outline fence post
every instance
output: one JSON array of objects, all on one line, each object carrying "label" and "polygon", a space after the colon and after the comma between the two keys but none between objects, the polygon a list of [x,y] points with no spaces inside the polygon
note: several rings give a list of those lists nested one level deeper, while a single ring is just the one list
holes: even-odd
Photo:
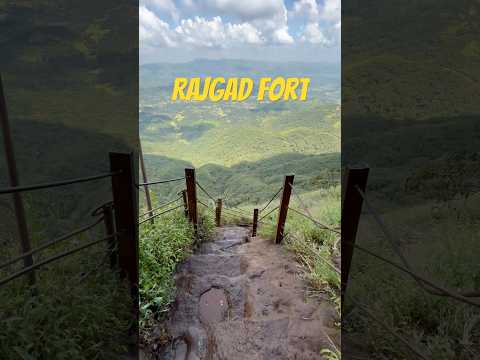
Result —
[{"label": "fence post", "polygon": [[130,282],[132,287],[132,292],[135,297],[138,293],[138,228],[137,223],[138,219],[137,206],[137,197],[134,179],[135,174],[133,163],[133,154],[121,153],[110,153],[110,167],[111,171],[122,171],[119,175],[112,176],[112,184],[116,229],[119,234],[117,235],[118,245],[118,263],[122,276],[126,277]]},{"label": "fence post", "polygon": [[[113,205],[114,204],[110,203],[103,206],[103,211],[105,230],[107,237],[115,233],[114,219],[113,210]],[[115,249],[117,241],[117,237],[116,236],[108,240],[107,247],[110,254],[110,267],[113,269],[117,268],[118,264],[118,249]]]},{"label": "fence post", "polygon": [[363,201],[363,199],[356,188],[357,186],[363,191],[365,191],[369,171],[369,167],[361,168],[347,167],[343,184],[344,188],[343,197],[341,222],[342,236],[341,247],[342,261],[341,284],[341,301],[343,306],[343,301],[346,291],[355,242]]},{"label": "fence post", "polygon": [[290,196],[292,191],[292,187],[294,180],[294,175],[287,175],[285,177],[280,206],[277,226],[276,237],[275,241],[278,245],[283,240],[285,223],[287,216],[289,204]]},{"label": "fence post", "polygon": [[[3,89],[3,84],[1,74],[0,76],[0,121],[3,137],[4,148],[8,172],[10,186],[14,187],[19,185],[19,178],[16,164],[14,147],[11,132],[6,102]],[[22,253],[30,253],[31,247],[26,216],[21,193],[16,192],[12,194],[13,198],[14,208],[21,248]],[[33,265],[33,259],[32,255],[24,256],[24,267],[29,267]],[[29,284],[33,286],[36,282],[35,271],[31,271],[28,275]]]},{"label": "fence post", "polygon": [[182,196],[183,200],[184,210],[185,217],[189,218],[188,217],[188,209],[187,196],[187,192],[186,190],[182,190]]},{"label": "fence post", "polygon": [[186,187],[187,197],[188,213],[190,222],[193,224],[196,233],[197,227],[197,204],[196,189],[195,168],[185,168]]},{"label": "fence post", "polygon": [[221,221],[222,203],[222,199],[217,199],[216,208],[216,226],[219,227],[221,226]]},{"label": "fence post", "polygon": [[[146,202],[148,214],[148,217],[151,217],[150,222],[152,224],[154,224],[154,219],[152,216],[152,206],[150,194],[149,187],[150,186],[146,185],[144,187]],[[144,183],[148,183],[148,178],[146,173],[146,169],[144,161],[143,153],[142,149],[141,142],[139,142],[139,152],[140,162],[142,173],[143,181]]]},{"label": "fence post", "polygon": [[253,220],[252,233],[252,237],[256,237],[257,233],[257,231],[258,215],[259,209],[255,208],[253,214]]}]

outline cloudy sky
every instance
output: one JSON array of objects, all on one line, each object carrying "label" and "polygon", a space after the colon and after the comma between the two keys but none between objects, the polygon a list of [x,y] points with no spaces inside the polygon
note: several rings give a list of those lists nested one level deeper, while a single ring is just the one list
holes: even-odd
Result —
[{"label": "cloudy sky", "polygon": [[340,0],[140,0],[139,18],[140,56],[140,63],[163,62],[183,62],[198,58],[210,58],[214,59],[225,58],[286,61],[313,61],[338,62],[340,58]]}]

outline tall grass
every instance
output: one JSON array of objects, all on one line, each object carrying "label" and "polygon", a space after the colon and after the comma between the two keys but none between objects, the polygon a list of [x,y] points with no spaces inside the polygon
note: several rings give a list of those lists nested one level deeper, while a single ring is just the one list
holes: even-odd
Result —
[{"label": "tall grass", "polygon": [[[174,273],[177,265],[191,255],[196,243],[193,228],[184,215],[182,211],[178,211],[156,218],[154,224],[147,222],[140,226],[139,256],[140,268],[140,287],[139,291],[140,297],[140,330],[143,342],[149,344],[152,327],[160,321],[168,311],[175,294]],[[211,213],[199,209],[198,241],[208,239],[214,229],[214,219]]]},{"label": "tall grass", "polygon": [[[429,294],[419,287],[414,280],[390,266],[366,256],[360,256],[353,262],[351,274],[354,276],[349,283],[346,304],[349,298],[362,299],[363,304],[388,326],[407,340],[431,359],[450,360],[458,359],[463,360],[480,359],[480,310],[472,306],[460,303],[453,299]],[[465,216],[459,217],[455,213],[445,214],[440,221],[423,208],[408,208],[408,211],[395,210],[383,215],[388,226],[390,215],[398,222],[399,217],[405,224],[404,230],[396,229],[400,239],[406,239],[409,232],[422,240],[402,244],[403,250],[406,254],[414,271],[430,278],[435,282],[448,288],[470,290],[480,288],[480,266],[478,260],[480,253],[478,245],[478,223],[464,220]],[[368,353],[391,358],[408,358],[412,356],[411,351],[382,326],[347,306],[346,329],[354,334],[361,334],[367,339],[376,340],[365,344]],[[365,247],[374,248],[381,251],[382,255],[399,263],[399,260],[380,234],[375,234],[372,229],[375,224],[365,222],[360,224],[359,239]],[[416,231],[416,224],[420,224],[421,233]],[[426,234],[426,223],[430,224]]]},{"label": "tall grass", "polygon": [[[340,286],[340,274],[331,267],[340,265],[334,262],[340,258],[339,235],[328,230],[322,229],[309,220],[289,210],[285,228],[285,247],[294,253],[298,261],[303,265],[305,278],[308,282],[311,295],[320,295],[320,293],[328,293],[337,305]],[[301,194],[302,199],[312,215],[320,222],[333,228],[340,227],[340,188],[336,187],[303,194]],[[276,232],[277,211],[267,217],[260,226],[259,235],[272,238]],[[304,213],[306,213],[292,196],[290,206]]]},{"label": "tall grass", "polygon": [[[32,295],[25,277],[19,278],[3,286],[0,290],[0,302],[2,306],[0,314],[0,359],[109,359],[118,358],[129,350],[128,331],[134,320],[132,313],[133,306],[128,285],[120,280],[117,272],[111,270],[106,255],[105,243],[93,247],[47,265],[36,271],[36,294]],[[61,244],[48,249],[43,256],[48,257],[66,249],[65,245]],[[7,268],[0,271],[1,278],[13,272],[15,268]],[[88,241],[85,235],[74,241]]]}]

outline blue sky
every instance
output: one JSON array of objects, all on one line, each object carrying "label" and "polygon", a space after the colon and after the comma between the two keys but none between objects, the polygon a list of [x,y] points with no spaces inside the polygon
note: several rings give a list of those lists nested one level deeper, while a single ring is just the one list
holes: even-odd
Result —
[{"label": "blue sky", "polygon": [[140,26],[140,63],[163,62],[183,62],[198,58],[208,58],[217,59],[224,58],[247,59],[269,61],[305,61],[340,62],[340,0],[161,0],[140,0],[139,18]]}]

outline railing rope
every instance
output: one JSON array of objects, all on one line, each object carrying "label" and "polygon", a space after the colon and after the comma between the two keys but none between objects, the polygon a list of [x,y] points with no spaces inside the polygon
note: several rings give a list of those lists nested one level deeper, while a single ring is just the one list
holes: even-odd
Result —
[{"label": "railing rope", "polygon": [[63,252],[48,258],[42,261],[35,263],[28,267],[26,267],[5,278],[0,281],[0,287],[11,281],[25,274],[30,273],[36,269],[47,264],[80,251],[102,242],[106,241],[117,236],[114,234],[104,238],[95,240],[74,248]]},{"label": "railing rope", "polygon": [[281,187],[273,196],[264,207],[260,210],[258,211],[261,213],[275,200],[283,189],[283,187]]},{"label": "railing rope", "polygon": [[167,183],[180,181],[186,179],[183,177],[179,177],[181,178],[176,178],[164,180],[159,180],[157,181],[145,182],[134,185],[138,188],[141,187],[144,187],[150,185],[162,184]]},{"label": "railing rope", "polygon": [[96,180],[113,177],[121,174],[121,171],[113,171],[115,172],[110,172],[91,176],[74,178],[60,181],[35,184],[30,185],[22,186],[9,187],[0,189],[0,195],[3,194],[23,192],[44,189],[51,188],[80,183],[93,181]]},{"label": "railing rope", "polygon": [[177,206],[164,211],[156,214],[139,222],[138,225],[140,225],[148,221],[151,221],[152,219],[160,216],[178,209],[183,207],[183,204]]},{"label": "railing rope", "polygon": [[[139,145],[139,153],[141,169],[143,179],[144,183],[148,183],[148,180],[144,160],[141,142],[140,140]],[[144,186],[145,194],[146,204],[148,212],[151,217],[152,213],[152,206],[149,188],[148,184]],[[154,219],[152,218],[150,223],[154,224]]]},{"label": "railing rope", "polygon": [[51,246],[55,245],[64,241],[79,234],[91,229],[104,220],[104,217],[98,219],[94,222],[88,225],[84,226],[50,241],[46,242],[39,246],[8,261],[0,265],[0,269],[6,267],[15,263],[19,261],[28,256],[30,256]]}]

